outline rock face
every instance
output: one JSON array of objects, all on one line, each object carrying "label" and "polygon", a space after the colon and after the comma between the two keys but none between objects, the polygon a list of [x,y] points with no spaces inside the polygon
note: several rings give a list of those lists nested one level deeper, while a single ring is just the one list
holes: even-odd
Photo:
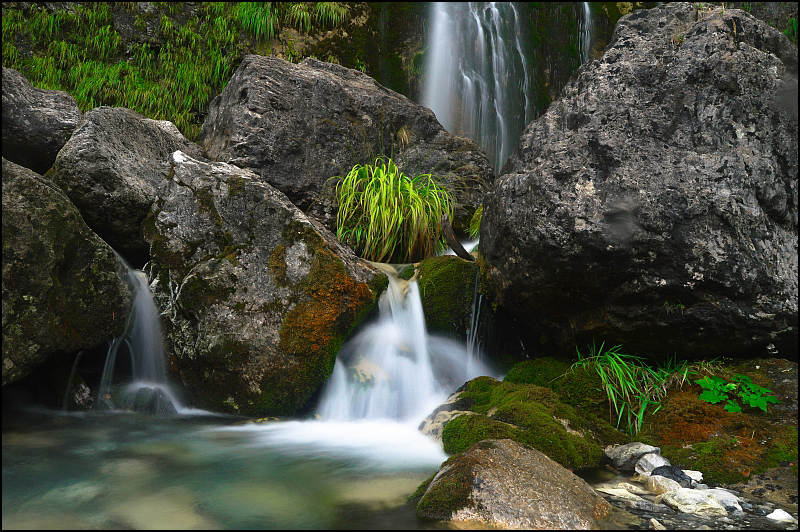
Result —
[{"label": "rock face", "polygon": [[107,244],[88,228],[77,209],[55,184],[33,172],[3,158],[2,163],[2,243],[3,257],[2,320],[3,386],[25,376],[48,357],[94,347],[122,333],[132,299],[132,288],[127,282],[125,267]]},{"label": "rock face", "polygon": [[2,155],[8,160],[42,174],[51,168],[59,151],[68,140],[81,119],[81,113],[74,99],[65,92],[34,88],[27,79],[14,69],[3,67],[2,80]]},{"label": "rock face", "polygon": [[696,11],[690,3],[672,3],[623,16],[602,59],[585,64],[544,116],[530,124],[486,199],[480,235],[486,275],[493,284],[500,304],[522,317],[521,330],[530,330],[526,343],[532,346],[543,332],[570,349],[594,339],[623,344],[627,352],[678,353],[682,356],[743,353],[775,343],[782,356],[795,357],[797,338],[797,226],[798,222],[797,125],[797,49],[779,32],[739,10]]},{"label": "rock face", "polygon": [[346,175],[355,164],[372,164],[378,155],[392,156],[400,169],[411,177],[421,173],[434,173],[448,186],[456,201],[454,227],[464,230],[493,177],[493,171],[482,149],[468,139],[454,136],[443,129],[431,111],[384,87],[365,74],[330,63],[307,59],[297,65],[278,59],[251,55],[245,58],[220,96],[212,100],[199,142],[211,159],[250,168],[269,183],[283,192],[304,211],[308,210],[330,227],[334,214],[329,188],[324,188],[329,177]]},{"label": "rock face", "polygon": [[471,523],[478,526],[517,529],[586,529],[597,528],[596,521],[609,514],[611,507],[584,481],[540,452],[507,439],[485,440],[472,446],[468,451],[447,461],[434,478],[417,504],[417,514],[421,517]]},{"label": "rock face", "polygon": [[190,402],[200,408],[251,415],[283,415],[295,413],[330,374],[339,348],[349,331],[376,302],[387,281],[385,276],[341,246],[321,224],[306,217],[282,194],[252,172],[227,164],[196,160],[178,151],[173,154],[166,187],[160,194],[144,227],[151,244],[153,291],[166,317],[165,336],[174,354],[172,371],[180,376],[190,396]]},{"label": "rock face", "polygon": [[59,154],[55,162],[53,178],[81,211],[88,225],[117,251],[135,262],[145,262],[148,246],[142,235],[142,223],[149,212],[159,187],[166,182],[170,154],[179,149],[195,157],[200,156],[200,148],[186,140],[172,122],[151,120],[129,109],[121,108],[99,107],[86,113],[77,129]]}]

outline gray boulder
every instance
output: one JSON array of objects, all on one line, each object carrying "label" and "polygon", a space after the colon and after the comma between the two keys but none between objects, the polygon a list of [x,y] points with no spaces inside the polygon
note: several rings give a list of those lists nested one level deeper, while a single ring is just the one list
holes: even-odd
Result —
[{"label": "gray boulder", "polygon": [[81,119],[81,113],[73,97],[62,91],[37,89],[21,74],[14,69],[3,67],[2,72],[2,156],[8,160],[39,173],[43,174],[52,167],[59,151],[68,140]]},{"label": "gray boulder", "polygon": [[797,49],[783,34],[737,9],[698,12],[690,3],[670,3],[621,18],[602,59],[585,64],[543,116],[530,124],[486,198],[481,231],[481,250],[486,262],[485,270],[502,308],[512,309],[520,324],[517,331],[531,347],[543,333],[570,350],[596,339],[610,345],[622,343],[627,352],[698,355],[747,353],[774,343],[784,356],[796,357],[798,313],[797,252],[798,196]]},{"label": "gray boulder", "polygon": [[165,318],[165,342],[174,355],[171,367],[185,385],[191,403],[202,409],[251,415],[290,415],[300,409],[331,373],[340,346],[353,327],[373,307],[387,283],[386,276],[358,258],[319,223],[305,216],[284,194],[263,181],[251,171],[227,164],[196,160],[179,151],[172,155],[168,180],[144,226],[151,246],[153,292]]},{"label": "gray boulder", "polygon": [[610,445],[604,449],[604,458],[616,469],[620,471],[634,471],[637,463],[643,457],[650,454],[656,454],[660,455],[660,448],[651,446],[640,442],[633,442],[622,445]]},{"label": "gray boulder", "polygon": [[2,384],[6,385],[25,376],[48,358],[94,347],[121,334],[124,328],[132,300],[132,288],[127,281],[126,268],[108,245],[88,228],[77,209],[56,185],[32,171],[2,158],[2,245],[3,255],[2,278]]},{"label": "gray boulder", "polygon": [[378,155],[392,156],[400,169],[411,177],[420,173],[434,173],[452,191],[456,204],[454,227],[464,230],[493,177],[493,171],[483,150],[470,140],[449,134],[438,122],[431,111],[382,86],[369,76],[341,66],[308,58],[296,65],[280,59],[251,55],[245,57],[222,93],[212,101],[198,141],[211,159],[250,168],[266,181],[283,192],[300,208],[314,215],[330,228],[335,215],[330,188],[325,188],[330,177],[346,175],[355,164],[373,163]]},{"label": "gray boulder", "polygon": [[171,153],[179,149],[195,157],[200,156],[200,148],[186,140],[172,122],[149,119],[131,110],[123,108],[99,107],[88,111],[70,139],[57,156],[52,177],[80,210],[89,226],[116,250],[134,262],[145,262],[148,246],[142,235],[142,223],[149,212],[159,187],[166,183],[169,167],[168,160]]},{"label": "gray boulder", "polygon": [[416,509],[417,515],[424,518],[445,519],[472,527],[484,527],[514,529],[598,529],[598,521],[609,514],[612,507],[583,480],[539,451],[507,439],[481,441],[462,454],[453,457],[442,466],[418,501]]}]

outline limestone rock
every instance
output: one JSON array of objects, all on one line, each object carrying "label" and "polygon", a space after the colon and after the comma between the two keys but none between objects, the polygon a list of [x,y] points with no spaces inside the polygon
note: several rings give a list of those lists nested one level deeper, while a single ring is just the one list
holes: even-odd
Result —
[{"label": "limestone rock", "polygon": [[637,11],[620,19],[602,59],[585,64],[543,116],[531,123],[487,195],[484,207],[480,246],[499,304],[523,322],[515,329],[531,347],[544,332],[556,343],[571,347],[602,337],[608,345],[623,344],[627,352],[708,356],[713,353],[744,354],[773,342],[783,356],[794,358],[797,344],[798,256],[798,128],[796,104],[785,106],[786,94],[797,94],[797,48],[779,31],[739,10],[717,8],[701,17],[691,3],[667,3],[657,8]]},{"label": "limestone rock", "polygon": [[687,475],[681,468],[669,465],[662,465],[657,467],[656,467],[650,472],[652,476],[661,476],[675,481],[685,488],[690,488],[692,484],[692,478]]},{"label": "limestone rock", "polygon": [[455,523],[468,523],[472,526],[520,529],[585,529],[596,528],[598,520],[609,514],[611,507],[584,481],[540,452],[510,440],[485,440],[474,445],[468,451],[447,461],[434,478],[418,503],[416,511],[420,517],[450,520]]},{"label": "limestone rock", "polygon": [[86,113],[72,136],[58,155],[54,168],[53,179],[67,194],[81,212],[88,225],[117,251],[131,260],[145,258],[149,246],[142,236],[142,223],[149,212],[158,190],[166,184],[168,178],[170,154],[179,149],[195,157],[201,156],[199,148],[184,138],[172,122],[152,120],[126,108],[99,107]]},{"label": "limestone rock", "polygon": [[645,485],[646,489],[651,492],[659,495],[671,491],[679,489],[682,487],[678,482],[666,477],[658,475],[651,475],[646,478]]},{"label": "limestone rock", "polygon": [[463,232],[494,175],[484,151],[469,139],[453,136],[443,129],[431,111],[384,87],[365,74],[334,64],[308,59],[297,65],[278,59],[251,55],[245,57],[222,93],[211,102],[199,141],[211,159],[250,168],[266,181],[283,192],[304,211],[308,210],[330,227],[335,214],[329,188],[324,188],[330,177],[346,175],[355,164],[372,164],[378,155],[392,155],[400,170],[412,177],[420,173],[434,173],[449,187],[457,202],[454,225]]},{"label": "limestone rock", "polygon": [[387,278],[340,244],[325,228],[299,211],[284,195],[250,171],[227,164],[196,160],[179,151],[173,154],[168,182],[162,190],[145,225],[151,248],[155,296],[166,317],[165,337],[174,354],[172,365],[187,389],[191,403],[205,409],[251,415],[287,415],[295,413],[330,374],[340,345],[358,321],[374,306]]},{"label": "limestone rock", "polygon": [[705,490],[695,490],[687,488],[681,488],[663,494],[656,498],[656,502],[661,502],[680,512],[706,516],[727,516],[727,511],[724,506]]},{"label": "limestone rock", "polygon": [[59,151],[68,140],[81,118],[81,113],[73,97],[62,91],[37,89],[21,74],[14,69],[3,67],[2,78],[2,156],[8,160],[42,174],[51,168]]},{"label": "limestone rock", "polygon": [[77,209],[57,186],[30,170],[2,158],[2,247],[3,251],[2,284],[2,347],[3,359],[2,384],[6,385],[22,377],[51,356],[63,355],[94,347],[122,333],[133,297],[132,288],[128,283],[125,267],[108,245],[87,227]]},{"label": "limestone rock", "polygon": [[609,446],[604,449],[605,458],[610,461],[613,467],[620,471],[633,471],[636,464],[642,456],[652,453],[660,454],[660,448],[651,446],[640,442],[632,442],[632,443],[621,445],[613,445]]},{"label": "limestone rock", "polygon": [[658,453],[649,453],[644,455],[637,461],[634,469],[636,473],[645,476],[650,474],[655,468],[666,465],[670,465],[669,461]]}]

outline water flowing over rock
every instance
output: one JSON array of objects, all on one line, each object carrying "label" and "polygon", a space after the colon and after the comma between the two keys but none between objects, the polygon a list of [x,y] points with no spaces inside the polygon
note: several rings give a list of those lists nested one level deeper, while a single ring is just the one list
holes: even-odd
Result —
[{"label": "water flowing over rock", "polygon": [[450,459],[433,479],[417,504],[417,514],[421,517],[437,519],[449,519],[454,522],[467,522],[473,525],[517,529],[584,529],[597,528],[597,520],[607,516],[611,507],[584,481],[540,452],[507,439],[485,440],[473,446],[466,452]]},{"label": "water flowing over rock", "polygon": [[493,177],[493,171],[483,150],[470,140],[452,135],[443,129],[431,111],[384,87],[365,74],[333,64],[307,58],[297,65],[279,59],[250,55],[245,58],[221,94],[211,102],[199,141],[211,159],[250,168],[268,182],[283,192],[300,208],[314,215],[330,227],[333,205],[326,184],[331,176],[346,175],[355,164],[372,164],[378,155],[392,156],[400,169],[411,177],[420,173],[432,173],[451,189],[456,203],[454,227],[463,231]]},{"label": "water flowing over rock", "polygon": [[285,415],[295,413],[330,374],[340,345],[358,321],[374,306],[387,278],[340,244],[322,225],[301,213],[284,195],[250,171],[227,164],[196,160],[179,151],[172,155],[168,182],[153,207],[152,214],[144,224],[151,246],[153,291],[165,318],[165,337],[174,354],[172,368],[185,385],[191,403],[201,408],[251,415]]},{"label": "water flowing over rock", "polygon": [[87,224],[115,249],[134,263],[146,256],[148,245],[142,235],[142,223],[149,212],[157,191],[166,182],[169,155],[177,149],[196,157],[200,155],[199,147],[186,140],[172,122],[152,120],[126,108],[99,107],[88,111],[70,139],[59,153],[54,168],[53,180],[61,187],[80,210]]},{"label": "water flowing over rock", "polygon": [[37,89],[27,79],[14,69],[3,67],[2,80],[2,155],[8,160],[42,174],[51,168],[59,151],[68,140],[81,119],[81,113],[73,97],[61,91]]},{"label": "water flowing over rock", "polygon": [[78,210],[55,184],[32,171],[2,158],[2,218],[3,278],[2,343],[3,360],[2,381],[4,386],[24,376],[49,357],[94,347],[120,334],[125,326],[125,321],[132,299],[132,289],[127,282],[125,267],[108,245],[87,227]]},{"label": "water flowing over rock", "polygon": [[531,349],[543,334],[564,348],[601,339],[608,345],[621,342],[627,351],[680,356],[747,353],[775,344],[782,356],[795,357],[797,341],[797,48],[780,32],[736,9],[696,10],[690,3],[670,3],[621,18],[603,58],[583,65],[545,115],[531,123],[487,196],[480,235],[486,274],[497,292],[499,303],[521,321],[517,331]]}]

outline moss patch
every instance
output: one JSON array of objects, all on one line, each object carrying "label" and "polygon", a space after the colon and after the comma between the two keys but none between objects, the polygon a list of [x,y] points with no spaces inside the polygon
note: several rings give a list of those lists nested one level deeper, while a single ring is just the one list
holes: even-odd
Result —
[{"label": "moss patch", "polygon": [[472,313],[474,286],[477,270],[477,265],[454,256],[442,256],[423,260],[418,265],[418,282],[428,331],[443,333],[455,338],[465,338]]}]

